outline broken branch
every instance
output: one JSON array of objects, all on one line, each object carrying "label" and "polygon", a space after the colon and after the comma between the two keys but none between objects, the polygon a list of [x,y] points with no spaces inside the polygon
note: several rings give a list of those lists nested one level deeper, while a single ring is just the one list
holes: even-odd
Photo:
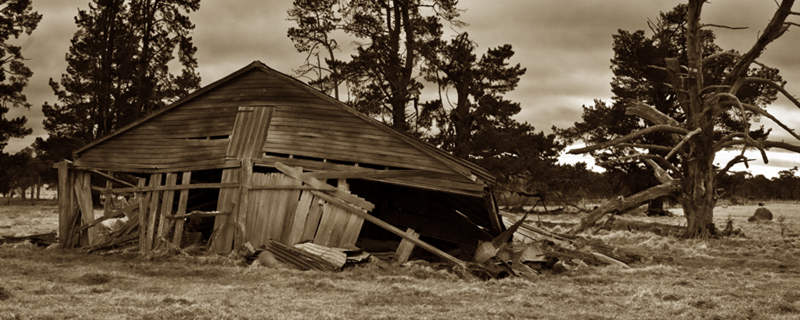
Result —
[{"label": "broken branch", "polygon": [[571,235],[574,235],[585,230],[593,225],[593,224],[607,213],[614,211],[622,211],[636,207],[647,201],[669,195],[679,190],[680,184],[676,181],[671,182],[658,185],[637,193],[626,198],[620,197],[616,199],[608,201],[593,211],[587,216],[583,218],[577,226],[567,233]]},{"label": "broken branch", "polygon": [[656,108],[640,102],[638,102],[631,106],[627,107],[625,110],[625,115],[635,115],[639,117],[649,121],[654,124],[658,125],[663,124],[675,126],[679,125],[678,121],[656,109]]}]

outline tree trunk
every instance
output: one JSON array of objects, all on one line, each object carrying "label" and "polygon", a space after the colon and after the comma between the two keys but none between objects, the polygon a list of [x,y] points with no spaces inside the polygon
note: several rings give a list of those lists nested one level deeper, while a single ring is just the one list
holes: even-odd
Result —
[{"label": "tree trunk", "polygon": [[[714,182],[713,151],[703,152],[699,148],[695,148],[695,157],[689,161],[684,172],[686,177],[683,179],[681,203],[687,222],[686,237],[704,238],[715,235],[716,231],[713,221],[713,211],[716,201],[714,198]],[[711,139],[708,137],[700,137],[704,140]],[[698,147],[704,145],[703,140]]]},{"label": "tree trunk", "polygon": [[457,89],[457,105],[455,111],[454,127],[455,131],[454,152],[454,156],[467,159],[470,151],[469,145],[471,122],[469,111],[468,93],[467,92],[468,89],[466,85],[460,85]]}]

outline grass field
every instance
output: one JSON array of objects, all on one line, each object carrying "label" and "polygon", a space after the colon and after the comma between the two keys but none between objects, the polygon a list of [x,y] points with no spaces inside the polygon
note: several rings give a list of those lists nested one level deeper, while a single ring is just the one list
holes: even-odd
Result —
[{"label": "grass field", "polygon": [[[774,203],[767,206],[784,222],[746,223],[754,206],[720,207],[717,212],[718,225],[723,225],[729,216],[748,238],[731,238],[702,241],[663,237],[643,232],[603,231],[590,235],[615,246],[635,251],[646,258],[629,269],[610,267],[582,267],[559,274],[542,274],[532,281],[517,278],[490,281],[464,280],[449,272],[435,270],[424,264],[390,267],[367,264],[332,273],[241,266],[224,257],[175,257],[146,261],[132,255],[104,256],[18,245],[0,246],[0,319],[409,319],[800,319],[800,236],[800,204]],[[53,205],[0,207],[0,236],[55,230],[57,221]],[[676,224],[683,223],[683,217],[641,218],[636,219]],[[576,216],[561,215],[540,218],[552,220],[575,220]]]}]

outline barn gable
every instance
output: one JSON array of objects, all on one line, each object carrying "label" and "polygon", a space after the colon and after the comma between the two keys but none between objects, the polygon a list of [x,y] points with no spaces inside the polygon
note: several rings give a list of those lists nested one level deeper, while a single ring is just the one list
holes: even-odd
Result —
[{"label": "barn gable", "polygon": [[225,153],[233,131],[236,115],[245,107],[260,107],[270,109],[270,117],[260,125],[267,126],[266,141],[248,141],[263,146],[261,155],[253,158],[257,161],[278,162],[318,169],[347,166],[357,166],[380,169],[425,170],[428,174],[408,177],[381,177],[373,180],[437,190],[439,184],[447,186],[447,191],[480,195],[487,182],[492,182],[491,176],[482,169],[468,162],[454,158],[413,138],[405,136],[293,78],[276,71],[257,61],[244,68],[141,120],[81,149],[76,152],[76,166],[135,171],[160,170],[188,167],[218,167],[233,159]]}]

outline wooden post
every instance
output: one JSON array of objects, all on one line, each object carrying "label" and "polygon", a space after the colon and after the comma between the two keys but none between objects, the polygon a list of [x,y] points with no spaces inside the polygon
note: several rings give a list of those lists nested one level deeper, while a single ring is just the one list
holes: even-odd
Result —
[{"label": "wooden post", "polygon": [[[135,193],[135,197],[138,202],[139,206],[139,212],[138,216],[139,226],[139,246],[141,254],[145,254],[147,251],[145,247],[146,230],[147,212],[147,206],[146,193],[142,192]],[[137,185],[140,188],[145,187],[146,183],[146,178],[139,178]]]},{"label": "wooden post", "polygon": [[[81,226],[91,224],[95,219],[93,209],[93,205],[91,193],[91,177],[90,173],[83,171],[75,171],[75,180],[73,188],[77,202],[81,212]],[[97,229],[94,227],[90,227],[87,231],[86,237],[81,236],[80,245],[93,245],[97,235]]]},{"label": "wooden post", "polygon": [[58,236],[59,242],[62,248],[68,248],[67,240],[70,236],[72,232],[72,195],[73,194],[69,171],[69,162],[65,160],[54,165],[58,170],[58,196],[59,218],[59,229]]},{"label": "wooden post", "polygon": [[[161,245],[161,239],[168,239],[168,234],[172,227],[172,219],[165,218],[173,213],[172,212],[175,191],[169,190],[168,191],[164,191],[158,219],[158,232],[156,233],[154,247],[155,249]],[[175,186],[177,181],[177,173],[167,173],[165,184],[167,186]]]},{"label": "wooden post", "polygon": [[[250,197],[250,189],[252,185],[253,169],[253,164],[250,157],[246,157],[242,160],[242,164],[240,178],[239,199],[239,203],[236,208],[238,212],[234,215],[233,219],[231,219],[236,226],[234,229],[233,246],[234,248],[248,241],[247,228],[248,212]],[[241,230],[242,234],[237,234],[237,230]]]},{"label": "wooden post", "polygon": [[[153,243],[159,207],[160,196],[161,192],[153,190],[150,195],[150,201],[147,220],[145,226],[142,226],[146,229],[145,240],[145,254],[153,249]],[[163,174],[152,174],[150,177],[150,186],[155,187],[160,185],[162,180]]]},{"label": "wooden post", "polygon": [[[403,237],[397,248],[395,255],[397,264],[405,263],[409,258],[414,248],[414,243]],[[419,234],[415,232],[412,228],[409,228],[405,231],[409,238],[419,239]]]},{"label": "wooden post", "polygon": [[[180,248],[181,244],[184,224],[185,217],[184,219],[177,219],[175,222],[175,226],[173,236],[173,243],[176,247]],[[182,215],[186,213],[189,189],[185,189],[180,192],[178,208],[175,215]],[[182,179],[181,184],[186,185],[190,184],[191,178],[191,171],[185,171],[182,175]]]}]

